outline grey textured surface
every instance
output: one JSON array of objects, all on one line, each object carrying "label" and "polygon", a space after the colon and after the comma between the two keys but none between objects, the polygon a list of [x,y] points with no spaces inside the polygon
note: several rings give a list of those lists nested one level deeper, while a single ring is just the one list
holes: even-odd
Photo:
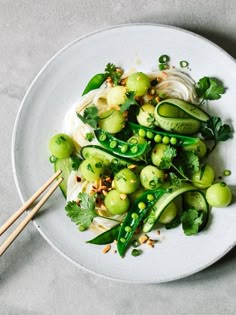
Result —
[{"label": "grey textured surface", "polygon": [[[215,0],[203,1],[181,0],[112,1],[72,0],[64,1],[58,0],[0,0],[0,168],[0,224],[4,222],[12,212],[21,205],[15,186],[11,166],[11,139],[14,122],[20,103],[32,79],[49,58],[66,44],[80,36],[95,30],[112,25],[133,22],[147,22],[168,24],[186,28],[204,36],[221,46],[236,58],[236,5],[234,0]],[[31,223],[0,260],[0,314],[107,314],[218,314],[227,315],[236,313],[236,268],[236,252],[235,248],[221,260],[206,270],[180,281],[158,285],[132,285],[109,281],[82,271],[55,252],[39,234]]]}]

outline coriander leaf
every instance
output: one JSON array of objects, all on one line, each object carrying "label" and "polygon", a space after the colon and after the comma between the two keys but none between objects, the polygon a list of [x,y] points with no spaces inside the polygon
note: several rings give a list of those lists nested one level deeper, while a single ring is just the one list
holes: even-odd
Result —
[{"label": "coriander leaf", "polygon": [[166,150],[164,151],[164,155],[161,159],[161,161],[159,167],[161,169],[168,169],[172,166],[172,162],[173,158],[177,155],[177,152],[175,148],[170,146],[167,146]]},{"label": "coriander leaf", "polygon": [[179,178],[174,172],[169,172],[169,178],[172,186],[179,187],[181,187],[184,179],[183,178]]},{"label": "coriander leaf", "polygon": [[130,106],[133,105],[138,105],[137,101],[135,99],[135,92],[131,91],[126,93],[125,93],[127,98],[126,98],[124,103],[120,105],[120,109],[121,113],[122,113],[127,110],[129,110]]},{"label": "coriander leaf", "polygon": [[98,114],[98,110],[96,106],[94,105],[92,105],[84,109],[83,116],[78,113],[77,112],[77,116],[81,119],[81,121],[88,124],[92,127],[95,128],[97,127],[97,123],[99,119]]},{"label": "coriander leaf", "polygon": [[76,171],[76,169],[77,171],[82,161],[80,158],[75,155],[72,155],[71,158],[71,165],[72,169]]},{"label": "coriander leaf", "polygon": [[122,74],[122,72],[116,70],[118,69],[113,63],[109,63],[106,65],[105,72],[106,77],[110,77],[112,79],[113,83],[115,86],[118,85]]},{"label": "coriander leaf", "polygon": [[87,133],[86,132],[85,138],[86,136],[86,141],[87,139],[90,143],[94,138],[94,134],[91,132]]},{"label": "coriander leaf", "polygon": [[221,98],[221,93],[222,95],[225,91],[225,89],[224,87],[220,81],[214,78],[206,77],[204,77],[200,79],[196,85],[196,91],[198,96],[205,100],[216,100]]},{"label": "coriander leaf", "polygon": [[197,234],[201,225],[203,221],[203,212],[201,211],[199,211],[193,208],[188,209],[188,210],[183,212],[180,218],[181,224],[182,222],[182,227],[184,231],[185,235],[189,236],[192,235]]},{"label": "coriander leaf", "polygon": [[189,176],[198,171],[199,171],[200,167],[200,161],[198,156],[192,151],[183,151],[179,154],[178,159],[176,162],[177,165],[182,168],[183,173]]},{"label": "coriander leaf", "polygon": [[207,140],[215,140],[216,142],[221,141],[225,141],[232,137],[232,132],[231,127],[227,124],[223,124],[221,118],[212,116],[206,123],[202,123],[200,133],[201,131],[202,136]]},{"label": "coriander leaf", "polygon": [[82,225],[85,229],[89,227],[93,220],[97,215],[95,211],[95,198],[86,193],[79,193],[80,202],[79,205],[74,201],[69,201],[66,206],[65,209],[67,213],[67,214],[76,225]]}]

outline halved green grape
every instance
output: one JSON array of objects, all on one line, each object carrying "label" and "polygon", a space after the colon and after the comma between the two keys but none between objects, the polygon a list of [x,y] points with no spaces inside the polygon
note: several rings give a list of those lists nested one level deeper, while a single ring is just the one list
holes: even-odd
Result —
[{"label": "halved green grape", "polygon": [[70,156],[74,150],[75,147],[72,138],[66,134],[62,133],[58,134],[57,134],[52,137],[49,143],[49,149],[52,155],[56,157],[57,158],[66,158]]},{"label": "halved green grape", "polygon": [[130,202],[127,196],[123,194],[119,191],[115,189],[114,189],[110,191],[109,191],[107,195],[105,196],[104,203],[108,211],[112,214],[122,214],[128,210],[130,203]]},{"label": "halved green grape", "polygon": [[206,154],[207,152],[207,148],[205,142],[203,140],[199,140],[196,144],[186,145],[188,146],[183,146],[183,150],[186,151],[193,151],[199,158],[203,158]]},{"label": "halved green grape", "polygon": [[145,74],[141,72],[137,72],[130,75],[127,80],[126,85],[128,91],[134,91],[136,96],[141,96],[145,95],[147,91],[151,84],[150,85],[150,80],[148,76]]},{"label": "halved green grape", "polygon": [[232,193],[229,187],[223,182],[218,183],[214,184],[207,189],[206,194],[206,199],[210,206],[215,207],[225,207],[229,205],[232,199]]},{"label": "halved green grape", "polygon": [[209,164],[205,164],[201,169],[193,174],[191,179],[194,186],[201,189],[205,189],[211,186],[214,180],[215,174],[213,169]]},{"label": "halved green grape", "polygon": [[153,105],[149,104],[145,104],[141,106],[139,112],[137,116],[137,120],[140,125],[147,127],[152,127],[155,121],[154,115],[155,107]]},{"label": "halved green grape", "polygon": [[104,174],[104,169],[105,169],[103,161],[97,158],[90,158],[86,159],[81,163],[80,168],[82,175],[87,181],[93,182],[100,179],[101,175]]},{"label": "halved green grape", "polygon": [[99,127],[112,134],[114,134],[120,132],[124,127],[125,123],[125,119],[123,115],[120,111],[114,109],[110,109],[110,110],[103,112],[100,116],[99,123]]},{"label": "halved green grape", "polygon": [[123,86],[115,86],[110,89],[107,95],[107,104],[110,106],[117,106],[123,104],[127,98],[126,94],[125,94],[127,91],[125,87]]},{"label": "halved green grape", "polygon": [[176,217],[177,213],[178,209],[177,211],[177,207],[175,203],[176,202],[171,202],[165,209],[161,216],[160,217],[158,221],[159,221],[159,223],[165,224],[169,223]]},{"label": "halved green grape", "polygon": [[152,165],[146,165],[142,170],[140,174],[140,180],[143,187],[147,189],[156,189],[161,186],[164,181],[164,172],[156,167]]},{"label": "halved green grape", "polygon": [[164,152],[167,148],[169,146],[163,143],[157,143],[153,148],[151,154],[151,158],[152,162],[155,166],[159,166],[161,162],[161,160],[164,156]]},{"label": "halved green grape", "polygon": [[115,176],[114,180],[115,188],[121,192],[121,193],[130,194],[137,190],[139,186],[140,182],[138,177],[137,176],[134,172],[127,168],[123,168],[125,169],[120,170]]}]

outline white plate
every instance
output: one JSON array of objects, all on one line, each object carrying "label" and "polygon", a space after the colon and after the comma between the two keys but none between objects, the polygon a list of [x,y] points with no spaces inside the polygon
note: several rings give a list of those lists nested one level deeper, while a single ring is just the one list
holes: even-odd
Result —
[{"label": "white plate", "polygon": [[[134,68],[148,72],[157,68],[158,56],[165,54],[171,56],[171,64],[177,65],[180,60],[187,60],[190,64],[192,77],[197,80],[203,76],[217,77],[222,80],[227,88],[227,92],[219,101],[211,102],[210,111],[230,121],[235,126],[236,114],[234,103],[236,96],[235,90],[236,74],[236,67],[234,59],[216,45],[205,39],[190,32],[169,26],[145,24],[120,25],[119,26],[99,31],[79,39],[67,46],[48,62],[33,82],[22,103],[15,125],[13,140],[13,168],[18,191],[23,202],[30,196],[52,175],[52,166],[48,161],[49,153],[47,148],[48,142],[52,135],[61,131],[62,121],[65,113],[80,97],[81,93],[89,79],[95,74],[103,71],[106,64],[112,62],[126,69]],[[137,283],[153,283],[164,282],[184,277],[202,270],[216,261],[228,252],[236,244],[236,208],[235,203],[224,209],[212,209],[212,219],[207,229],[196,236],[186,237],[179,228],[168,231],[163,229],[160,234],[165,238],[157,244],[154,249],[145,248],[144,253],[137,258],[131,256],[129,251],[124,260],[112,251],[105,255],[101,253],[102,247],[84,243],[93,236],[90,232],[79,233],[75,225],[66,216],[64,209],[65,201],[58,190],[34,221],[40,232],[53,247],[71,261],[89,271],[108,278]],[[236,154],[236,144],[234,139],[220,144],[220,148],[213,156],[218,176],[226,168],[231,170],[232,174],[228,179],[228,184],[235,185],[236,169],[234,161]]]}]

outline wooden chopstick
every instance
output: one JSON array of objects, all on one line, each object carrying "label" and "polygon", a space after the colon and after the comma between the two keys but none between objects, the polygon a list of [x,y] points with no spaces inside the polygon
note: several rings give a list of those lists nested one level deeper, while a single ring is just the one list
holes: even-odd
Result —
[{"label": "wooden chopstick", "polygon": [[[61,176],[57,181],[50,189],[42,198],[37,204],[29,213],[17,227],[9,236],[3,243],[0,247],[0,256],[4,253],[11,244],[26,226],[35,215],[38,211],[49,198],[63,180]],[[17,214],[18,215],[14,214],[8,221],[3,225],[5,230],[30,206],[45,190],[61,173],[61,171],[59,171],[53,175],[32,197],[16,212]],[[12,217],[14,218],[14,221],[12,221]],[[13,222],[9,225],[9,222]],[[7,226],[6,224],[8,222]],[[2,227],[1,230],[3,230]]]},{"label": "wooden chopstick", "polygon": [[58,170],[49,180],[24,203],[6,222],[0,227],[0,236],[19,218],[22,214],[23,212],[27,210],[38,197],[48,188],[51,184],[62,172],[61,170]]}]

